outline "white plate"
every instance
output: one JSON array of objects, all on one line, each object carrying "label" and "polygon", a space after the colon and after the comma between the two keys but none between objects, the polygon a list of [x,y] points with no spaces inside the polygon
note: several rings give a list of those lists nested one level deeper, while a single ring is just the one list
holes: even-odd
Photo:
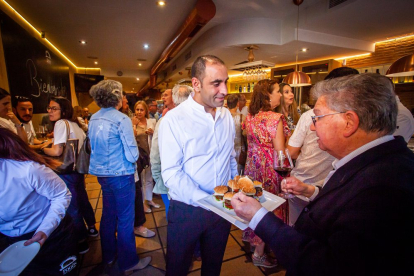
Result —
[{"label": "white plate", "polygon": [[[245,230],[248,226],[248,222],[242,219],[235,214],[234,210],[229,210],[223,207],[223,202],[219,202],[211,195],[210,195],[198,201],[199,204],[205,208],[206,208],[217,214],[230,222],[242,230]],[[263,191],[263,196],[260,198],[260,202],[264,208],[265,208],[269,211],[272,211],[278,207],[286,201],[286,200],[282,198],[270,193],[266,191]]]},{"label": "white plate", "polygon": [[19,275],[24,269],[33,259],[37,254],[40,249],[40,243],[35,242],[28,246],[24,246],[25,240],[14,243],[6,248],[0,255],[0,276],[6,276]]}]

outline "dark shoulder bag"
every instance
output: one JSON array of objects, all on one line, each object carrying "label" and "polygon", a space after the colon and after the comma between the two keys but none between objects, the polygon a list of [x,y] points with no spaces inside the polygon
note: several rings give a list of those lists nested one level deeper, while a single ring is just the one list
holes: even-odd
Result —
[{"label": "dark shoulder bag", "polygon": [[64,146],[63,152],[58,158],[58,160],[63,164],[54,170],[59,174],[66,174],[74,172],[76,168],[76,161],[78,154],[78,146],[79,140],[77,139],[69,139],[70,133],[70,128],[69,124],[67,120],[64,120],[65,124],[66,124],[67,136],[67,140],[65,145]]},{"label": "dark shoulder bag", "polygon": [[139,157],[137,161],[137,170],[139,176],[143,170],[149,167],[150,163],[150,157],[149,155],[142,147],[138,146],[139,153]]},{"label": "dark shoulder bag", "polygon": [[81,174],[88,174],[89,172],[89,167],[91,150],[90,141],[88,135],[86,135],[86,136],[78,156],[76,163],[76,171]]}]

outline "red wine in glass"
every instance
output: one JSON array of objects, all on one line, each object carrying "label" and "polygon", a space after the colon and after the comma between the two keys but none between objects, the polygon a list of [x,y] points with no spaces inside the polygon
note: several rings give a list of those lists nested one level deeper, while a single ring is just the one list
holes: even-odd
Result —
[{"label": "red wine in glass", "polygon": [[284,178],[290,175],[290,173],[292,170],[292,168],[288,167],[276,167],[274,170],[282,177]]},{"label": "red wine in glass", "polygon": [[[276,149],[274,152],[274,158],[273,169],[284,179],[289,175],[293,168],[293,163],[290,156],[288,149],[287,148],[285,152],[281,150],[277,151]],[[295,196],[287,192],[282,192],[277,195],[279,196],[286,199],[295,197]],[[280,188],[282,185],[283,179],[281,183],[280,184]]]}]

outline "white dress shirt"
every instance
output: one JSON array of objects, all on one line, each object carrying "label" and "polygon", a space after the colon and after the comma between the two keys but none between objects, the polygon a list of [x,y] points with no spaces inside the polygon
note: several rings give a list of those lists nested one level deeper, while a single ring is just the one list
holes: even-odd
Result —
[{"label": "white dress shirt", "polygon": [[0,127],[8,129],[14,133],[17,134],[17,130],[14,124],[11,120],[3,118],[0,117]]},{"label": "white dress shirt", "polygon": [[224,185],[237,174],[237,165],[234,148],[235,129],[232,116],[226,108],[216,108],[215,119],[211,114],[206,112],[203,106],[199,104],[191,96],[174,109],[170,110],[161,123],[159,129],[159,142],[162,177],[172,199],[198,207],[197,201],[209,195],[213,194],[215,186]]},{"label": "white dress shirt", "polygon": [[62,179],[50,169],[45,166],[32,161],[18,161],[7,159],[0,159],[0,227],[0,232],[11,237],[17,237],[36,230],[36,233],[40,231],[44,232],[48,237],[57,227],[64,216],[71,200],[71,194]]},{"label": "white dress shirt", "polygon": [[[325,179],[324,184],[325,185],[338,169],[343,166],[354,158],[368,150],[386,142],[393,140],[395,138],[391,135],[385,135],[366,144],[360,147],[339,160],[337,158],[332,164],[334,170],[331,171]],[[262,207],[254,216],[250,222],[249,227],[254,230],[258,224],[267,213],[266,209]],[[311,201],[316,197],[319,192],[318,187],[315,187],[315,191],[311,198],[309,198]]]},{"label": "white dress shirt", "polygon": [[414,120],[413,116],[409,110],[401,103],[398,97],[396,95],[396,99],[398,107],[397,124],[397,128],[393,135],[396,136],[403,136],[406,142],[408,143],[408,142],[414,133]]}]

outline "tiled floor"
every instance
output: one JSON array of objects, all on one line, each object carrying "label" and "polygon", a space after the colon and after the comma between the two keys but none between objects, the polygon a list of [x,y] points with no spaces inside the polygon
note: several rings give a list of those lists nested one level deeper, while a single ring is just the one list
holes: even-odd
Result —
[{"label": "tiled floor", "polygon": [[[165,258],[167,242],[167,223],[164,206],[161,197],[154,195],[154,201],[162,206],[160,209],[153,209],[152,213],[146,215],[146,227],[156,232],[156,236],[148,239],[136,237],[137,252],[140,257],[151,256],[152,260],[151,264],[143,270],[136,272],[131,275],[149,275],[154,276],[161,275],[165,275]],[[253,265],[251,261],[249,246],[241,240],[241,230],[233,226],[228,240],[221,271],[221,275],[247,275],[251,276],[260,275],[268,275],[285,276],[285,270],[280,266],[273,269],[269,269],[259,268]],[[89,239],[90,251],[81,258],[81,267],[80,275],[123,275],[118,270],[116,265],[109,269],[104,270],[101,264],[101,249],[99,237]],[[86,188],[91,204],[94,209],[98,228],[102,213],[102,196],[100,186],[97,182],[97,178],[89,175],[86,179]],[[189,275],[200,275],[201,262],[195,261],[190,269]]]}]

